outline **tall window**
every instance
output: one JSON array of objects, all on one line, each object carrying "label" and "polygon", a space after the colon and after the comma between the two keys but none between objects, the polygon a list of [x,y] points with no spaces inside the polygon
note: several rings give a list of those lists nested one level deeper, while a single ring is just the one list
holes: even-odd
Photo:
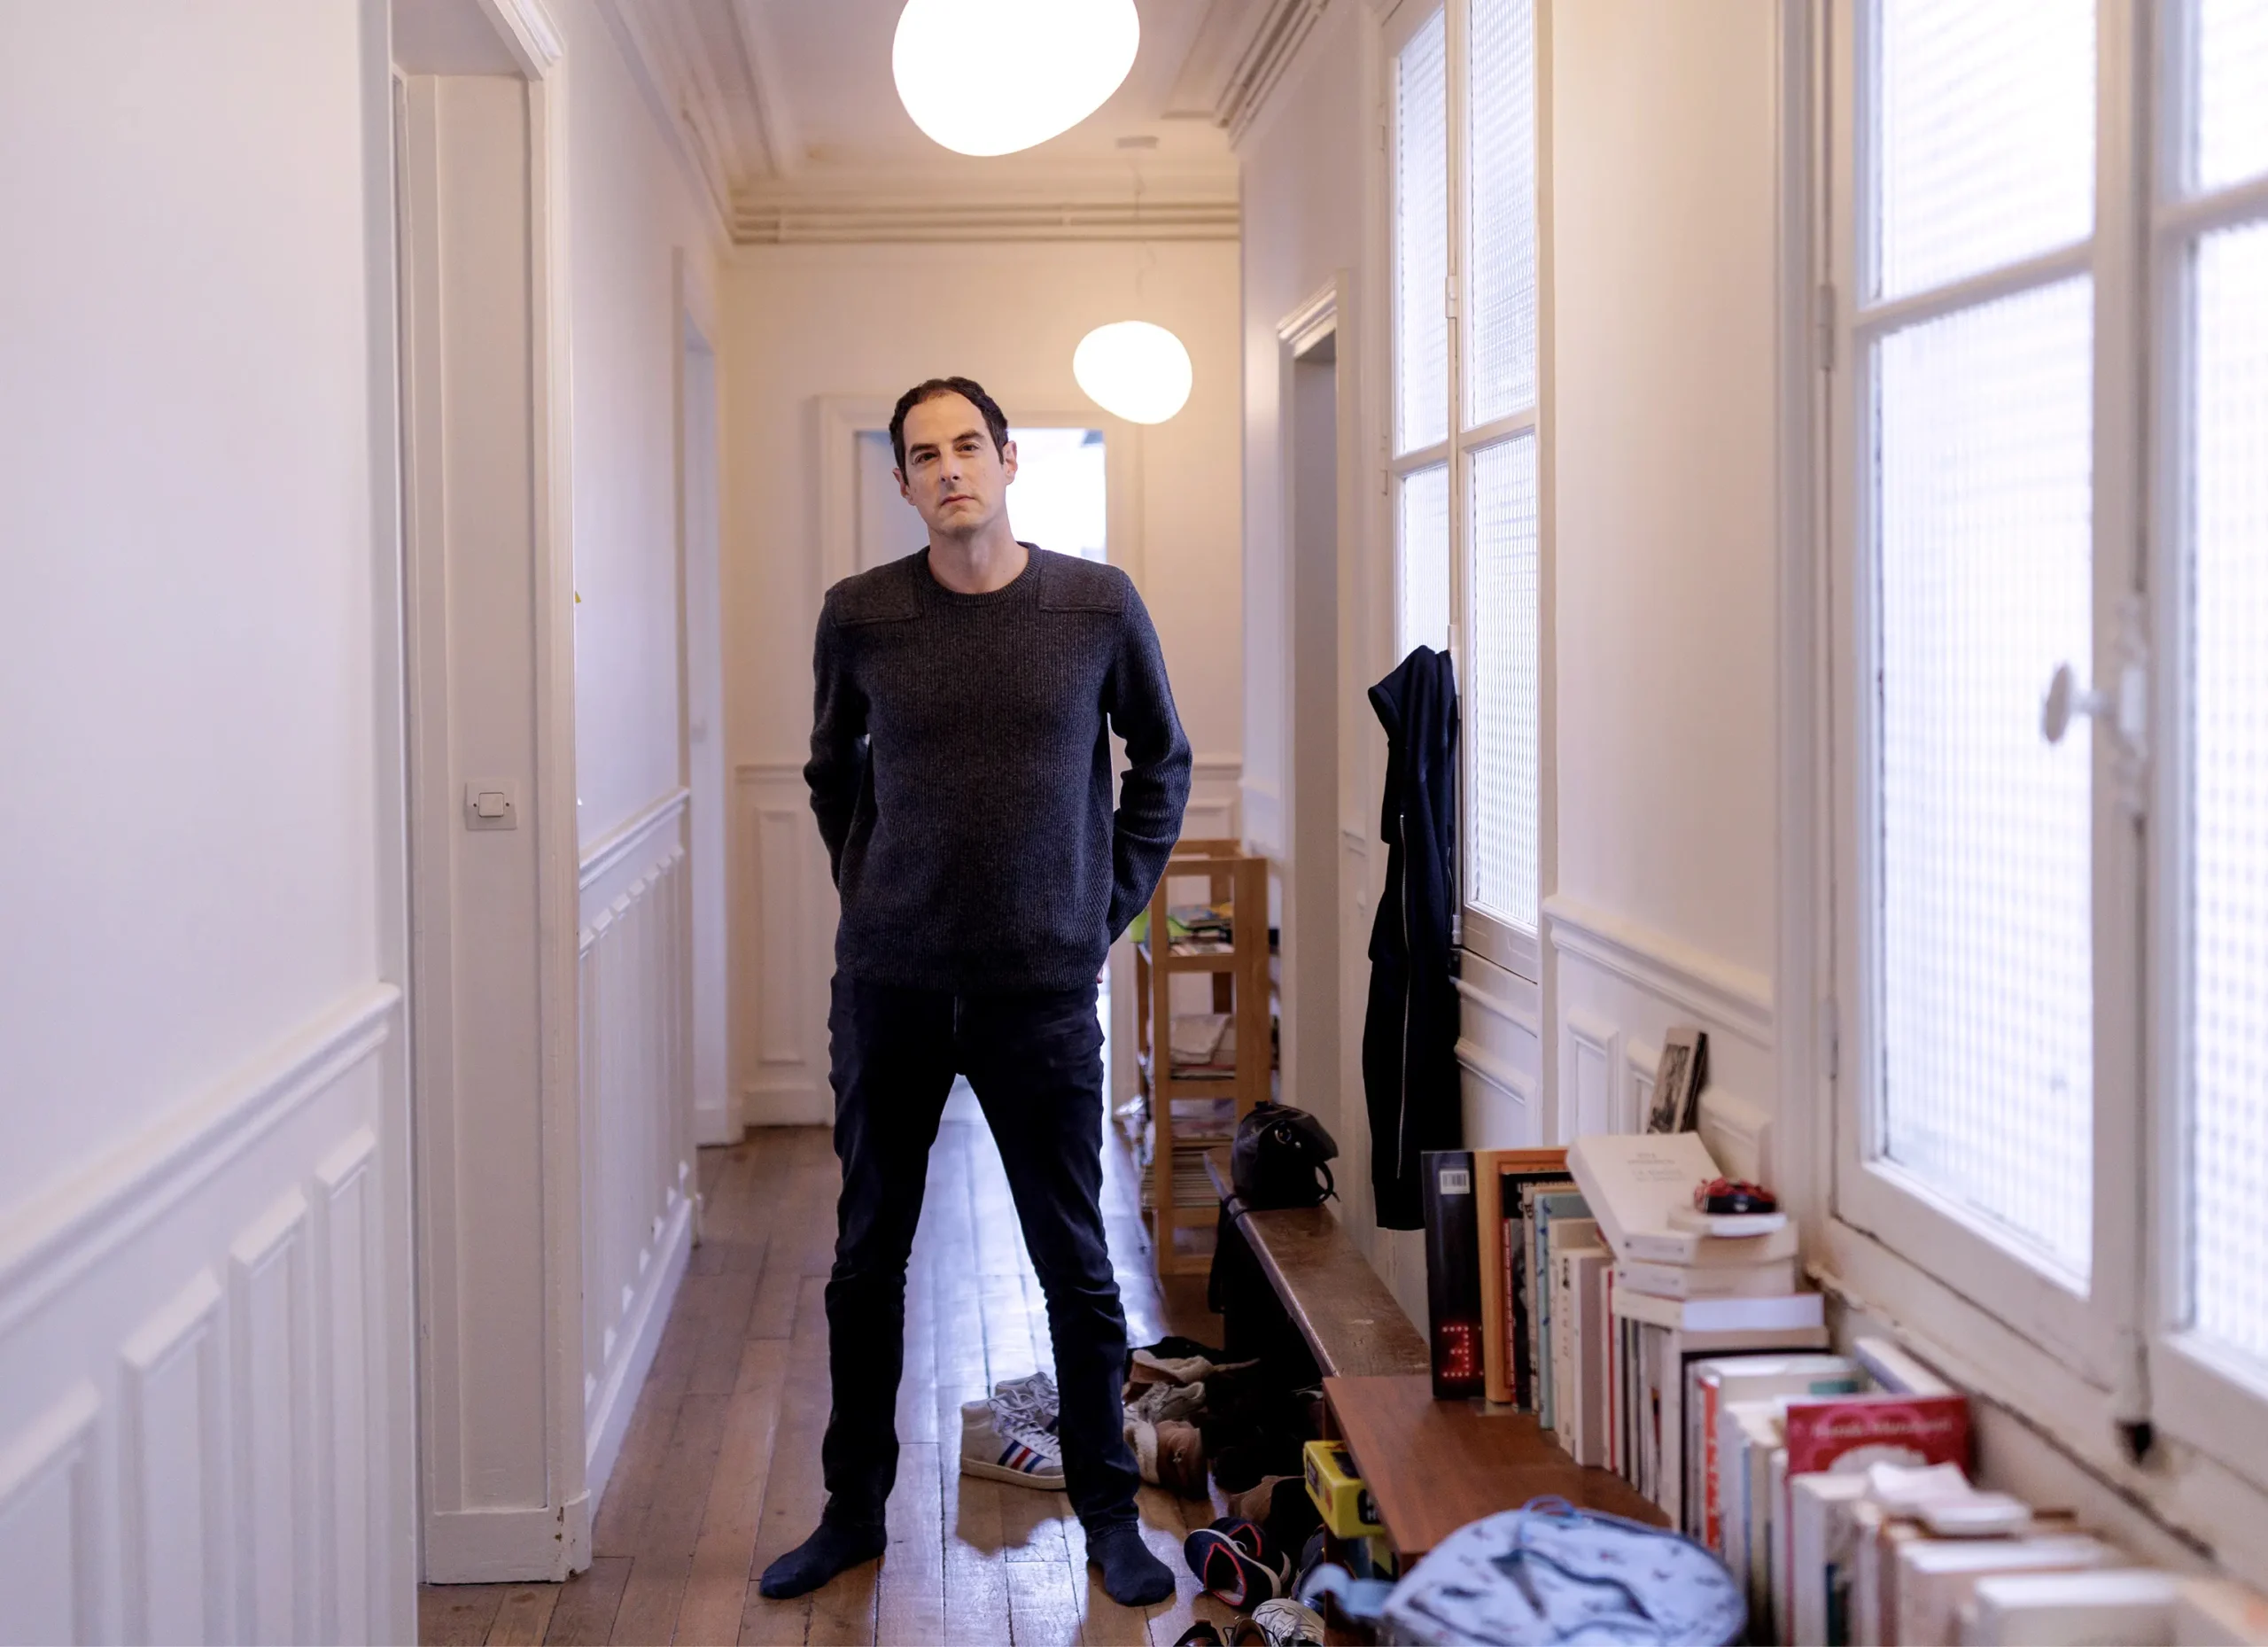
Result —
[{"label": "tall window", "polygon": [[[1838,313],[1830,414],[1837,553],[1837,984],[1844,1050],[1836,1213],[2109,1390],[2157,1392],[2159,1427],[2181,1427],[2217,1393],[2257,1411],[2268,1386],[2268,0],[2041,7],[2024,0],[1852,0],[1833,32],[1840,43],[1830,290]],[[2178,1413],[2163,1398],[2186,1375],[2198,1390]],[[2156,1331],[2149,1379],[2137,1356]]]},{"label": "tall window", "polygon": [[1450,0],[1443,6],[1406,5],[1393,69],[1394,395],[1392,462],[1399,570],[1399,631],[1402,645],[1447,648],[1456,655],[1464,712],[1464,924],[1466,946],[1531,979],[1537,975],[1540,550],[1537,137],[1534,0]]}]

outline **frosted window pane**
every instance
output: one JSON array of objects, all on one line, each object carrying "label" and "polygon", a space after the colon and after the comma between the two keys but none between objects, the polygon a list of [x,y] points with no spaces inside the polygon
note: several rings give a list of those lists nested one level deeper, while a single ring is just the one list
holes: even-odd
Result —
[{"label": "frosted window pane", "polygon": [[1445,13],[1436,13],[1403,48],[1397,64],[1395,219],[1397,282],[1396,358],[1398,396],[1396,452],[1413,450],[1441,441],[1447,435],[1448,335],[1445,306],[1448,246],[1448,162],[1446,128]]},{"label": "frosted window pane", "polygon": [[1400,655],[1403,656],[1418,644],[1446,651],[1449,618],[1449,486],[1447,465],[1438,464],[1410,473],[1402,482],[1399,500],[1401,557]]},{"label": "frosted window pane", "polygon": [[2192,796],[2193,817],[2193,1248],[2195,1326],[2268,1365],[2268,224],[2208,235],[2198,249],[2195,274]]},{"label": "frosted window pane", "polygon": [[1932,287],[2084,238],[2092,232],[2094,173],[2095,7],[2071,0],[1879,0],[1876,156],[1879,213],[1876,291],[1886,298]]},{"label": "frosted window pane", "polygon": [[2200,185],[2210,190],[2268,172],[2268,0],[2201,0],[2197,28],[2198,76],[2197,171]]},{"label": "frosted window pane", "polygon": [[1472,12],[1472,122],[1470,234],[1471,358],[1467,419],[1480,424],[1531,407],[1537,400],[1537,277],[1533,0],[1474,0]]},{"label": "frosted window pane", "polygon": [[1526,434],[1482,449],[1472,455],[1471,524],[1473,563],[1473,622],[1469,709],[1474,757],[1472,814],[1473,902],[1524,931],[1536,930],[1538,750],[1538,493],[1536,439]]},{"label": "frosted window pane", "polygon": [[2053,747],[2039,730],[2043,689],[2059,662],[2091,679],[2091,286],[2081,279],[2022,294],[1891,335],[1878,348],[1881,952],[1884,1152],[1936,1190],[2024,1242],[2052,1266],[2082,1283],[2090,1268],[2093,991],[2089,722]]}]

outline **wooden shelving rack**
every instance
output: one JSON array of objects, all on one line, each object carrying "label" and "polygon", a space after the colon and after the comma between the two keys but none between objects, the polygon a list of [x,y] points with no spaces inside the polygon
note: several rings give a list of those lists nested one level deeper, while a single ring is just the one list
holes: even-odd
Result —
[{"label": "wooden shelving rack", "polygon": [[[1183,1117],[1192,1102],[1233,1099],[1231,1127],[1273,1092],[1277,1065],[1269,915],[1269,861],[1231,840],[1197,839],[1179,842],[1149,905],[1148,937],[1136,945],[1135,1045],[1138,1089],[1145,1100],[1152,1130],[1146,1215],[1160,1275],[1202,1273],[1209,1267],[1210,1251],[1184,1252],[1176,1238],[1178,1230],[1213,1228],[1220,1205],[1205,1175],[1203,1150],[1225,1146],[1216,1125],[1184,1136]],[[1238,1051],[1232,1075],[1176,1076],[1171,1054],[1172,980],[1191,974],[1210,976],[1212,1012],[1232,1014]],[[1172,904],[1199,901],[1171,890],[1202,879],[1207,887],[1204,902],[1234,901],[1230,947],[1221,951],[1169,940],[1169,911]]]}]

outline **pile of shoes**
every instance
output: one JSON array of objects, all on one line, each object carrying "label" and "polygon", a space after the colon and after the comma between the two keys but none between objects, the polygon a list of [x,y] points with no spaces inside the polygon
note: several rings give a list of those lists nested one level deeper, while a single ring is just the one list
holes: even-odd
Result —
[{"label": "pile of shoes", "polygon": [[998,1383],[991,1396],[962,1404],[961,1473],[1044,1490],[1060,1490],[1065,1485],[1058,1431],[1060,1399],[1050,1376],[1045,1371]]},{"label": "pile of shoes", "polygon": [[1171,1337],[1130,1352],[1124,1388],[1125,1433],[1145,1480],[1189,1498],[1207,1496],[1208,1452],[1202,1426],[1215,1404],[1232,1402],[1256,1363],[1227,1362],[1222,1351],[1185,1338]]},{"label": "pile of shoes", "polygon": [[1176,1647],[1218,1647],[1257,1638],[1268,1647],[1300,1647],[1324,1643],[1324,1624],[1319,1615],[1293,1598],[1293,1566],[1282,1548],[1257,1524],[1231,1515],[1191,1534],[1184,1545],[1185,1559],[1212,1597],[1243,1614],[1232,1621],[1225,1636],[1211,1624],[1200,1624],[1183,1635]]}]

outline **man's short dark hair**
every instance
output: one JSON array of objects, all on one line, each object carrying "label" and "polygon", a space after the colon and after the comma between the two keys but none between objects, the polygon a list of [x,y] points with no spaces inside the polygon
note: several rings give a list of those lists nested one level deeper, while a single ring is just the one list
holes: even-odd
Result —
[{"label": "man's short dark hair", "polygon": [[980,412],[998,451],[1004,455],[1009,426],[1005,413],[978,382],[962,376],[928,379],[909,390],[897,400],[888,429],[897,468],[902,476],[905,463],[904,428],[908,413],[916,406],[928,400],[950,395],[959,395],[969,400]]}]

